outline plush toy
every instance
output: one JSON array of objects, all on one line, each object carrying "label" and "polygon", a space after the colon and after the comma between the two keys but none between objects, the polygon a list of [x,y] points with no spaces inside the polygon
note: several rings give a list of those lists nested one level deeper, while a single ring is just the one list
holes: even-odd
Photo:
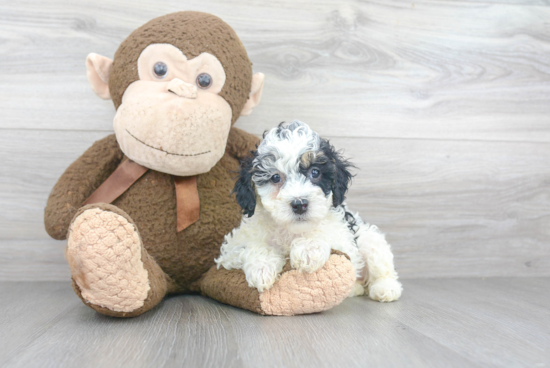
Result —
[{"label": "plush toy", "polygon": [[86,305],[103,314],[122,317],[137,316],[151,309],[169,293],[201,293],[222,302],[263,314],[288,315],[323,311],[339,303],[349,294],[354,282],[354,270],[347,256],[340,253],[332,255],[322,269],[312,273],[301,273],[286,266],[272,288],[260,293],[257,289],[249,287],[241,270],[217,269],[214,263],[225,235],[241,223],[241,209],[231,194],[240,160],[256,147],[258,138],[232,126],[240,115],[248,115],[260,101],[264,77],[260,72],[254,75],[245,49],[232,28],[214,15],[196,12],[178,12],[154,19],[134,31],[120,46],[113,60],[91,53],[86,61],[88,79],[95,93],[105,99],[112,99],[115,106],[114,134],[95,143],[65,171],[51,192],[45,211],[45,228],[54,239],[68,239],[65,255],[71,270],[74,290]]}]

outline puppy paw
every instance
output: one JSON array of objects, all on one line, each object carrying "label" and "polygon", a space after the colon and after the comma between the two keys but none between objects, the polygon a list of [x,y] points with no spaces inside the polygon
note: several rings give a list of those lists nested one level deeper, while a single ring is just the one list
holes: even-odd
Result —
[{"label": "puppy paw", "polygon": [[317,271],[326,263],[330,256],[331,247],[327,243],[317,240],[302,238],[298,238],[293,241],[291,245],[290,257],[291,267],[301,272],[311,273]]},{"label": "puppy paw", "polygon": [[363,285],[359,282],[355,282],[350,292],[349,297],[361,296],[365,294],[365,289]]},{"label": "puppy paw", "polygon": [[254,287],[260,292],[270,289],[277,280],[278,274],[276,267],[268,265],[251,265],[244,270],[247,282],[250,287]]},{"label": "puppy paw", "polygon": [[371,299],[382,302],[390,302],[398,300],[401,295],[402,291],[402,286],[400,282],[394,279],[378,279],[368,287],[368,294]]}]

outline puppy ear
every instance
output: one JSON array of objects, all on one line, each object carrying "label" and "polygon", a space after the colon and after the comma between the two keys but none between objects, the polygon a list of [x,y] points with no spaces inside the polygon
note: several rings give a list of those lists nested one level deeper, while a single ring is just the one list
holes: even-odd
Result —
[{"label": "puppy ear", "polygon": [[237,202],[242,209],[245,216],[250,217],[254,215],[256,204],[256,194],[254,189],[252,180],[253,172],[253,162],[257,153],[255,150],[252,157],[248,157],[242,160],[238,179],[234,187],[233,191],[236,195]]},{"label": "puppy ear", "polygon": [[353,176],[350,171],[350,169],[356,167],[341,155],[343,154],[337,150],[326,140],[322,138],[321,145],[321,149],[334,166],[334,171],[332,187],[333,201],[333,206],[336,207],[342,204],[345,200],[345,196]]},{"label": "puppy ear", "polygon": [[333,203],[334,207],[341,205],[345,199],[345,195],[347,191],[353,175],[350,173],[349,168],[354,167],[353,165],[346,160],[342,159],[340,154],[337,153],[337,159],[335,160],[336,170],[335,180],[333,186]]}]

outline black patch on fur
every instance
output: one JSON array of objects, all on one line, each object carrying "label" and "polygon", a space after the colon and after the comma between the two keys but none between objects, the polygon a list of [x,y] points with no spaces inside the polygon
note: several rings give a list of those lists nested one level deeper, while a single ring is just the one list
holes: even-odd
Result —
[{"label": "black patch on fur", "polygon": [[[318,154],[313,161],[311,161],[307,167],[303,165],[303,162],[300,162],[300,173],[302,174],[315,185],[320,187],[323,191],[326,197],[332,192],[333,184],[335,179],[336,169],[335,165],[324,156]],[[316,179],[311,178],[310,174],[313,169],[318,169],[321,173],[320,177]]]},{"label": "black patch on fur", "polygon": [[350,212],[346,211],[344,217],[348,224],[348,227],[353,234],[357,234],[356,233],[359,228],[359,224],[358,226],[355,217]]},{"label": "black patch on fur", "polygon": [[232,193],[235,193],[237,202],[242,209],[244,215],[250,217],[254,215],[256,204],[256,195],[253,184],[252,178],[254,169],[253,166],[253,161],[257,155],[257,151],[251,151],[252,155],[242,160],[240,166],[239,176],[236,182]]},{"label": "black patch on fur", "polygon": [[353,176],[349,170],[355,166],[342,156],[342,152],[335,150],[328,140],[322,139],[321,140],[320,148],[331,163],[332,162],[335,167],[335,172],[332,185],[333,201],[334,208],[340,205],[345,201],[345,195],[351,182]]},{"label": "black patch on fur", "polygon": [[[345,201],[345,196],[353,176],[349,170],[355,166],[343,157],[341,152],[335,150],[328,140],[321,139],[320,146],[320,150],[324,155],[317,155],[316,159],[311,163],[309,167],[300,167],[300,172],[311,180],[313,184],[318,185],[327,196],[332,191],[333,197],[333,206],[336,207],[341,205]],[[309,176],[309,172],[314,168],[320,169],[322,175],[319,180],[312,180]]]},{"label": "black patch on fur", "polygon": [[342,206],[345,212],[344,218],[347,223],[348,228],[350,231],[354,236],[353,240],[356,247],[357,245],[358,247],[357,242],[358,236],[356,235],[358,230],[359,230],[359,224],[358,226],[357,221],[351,212],[346,211],[345,207]]}]

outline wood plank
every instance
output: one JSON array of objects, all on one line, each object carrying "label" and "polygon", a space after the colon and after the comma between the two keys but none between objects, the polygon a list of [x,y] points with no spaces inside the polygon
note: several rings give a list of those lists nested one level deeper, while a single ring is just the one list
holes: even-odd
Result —
[{"label": "wood plank", "polygon": [[[550,70],[549,7],[494,3],[435,1],[375,1],[363,2],[303,1],[259,3],[193,0],[185,3],[185,8],[215,13],[230,23],[242,38],[257,71],[263,71],[267,77],[263,102],[251,116],[241,119],[239,126],[258,134],[278,121],[299,118],[313,125],[325,135],[346,136],[524,141],[550,142]],[[92,51],[112,56],[121,40],[135,28],[155,16],[182,9],[181,3],[164,2],[153,6],[145,2],[107,1],[76,1],[68,3],[58,0],[47,2],[28,1],[0,4],[0,33],[5,41],[0,44],[0,109],[3,113],[0,128],[110,130],[113,113],[112,106],[94,96],[87,85],[84,67],[85,56]]]},{"label": "wood plank", "polygon": [[462,0],[465,1],[479,3],[503,4],[508,4],[526,6],[548,6],[550,5],[550,1],[548,0]]},{"label": "wood plank", "polygon": [[47,238],[43,223],[43,215],[48,195],[59,177],[71,163],[75,160],[96,141],[107,135],[102,132],[78,131],[47,131],[25,130],[4,130],[0,136],[0,158],[3,164],[3,169],[0,175],[0,201],[3,212],[0,216],[0,239],[26,239]]},{"label": "wood plank", "polygon": [[198,297],[193,298],[179,297],[166,300],[160,307],[145,315],[130,319],[118,319],[102,316],[82,304],[77,308],[73,309],[49,331],[48,335],[30,342],[24,354],[13,355],[8,362],[11,367],[28,366],[37,361],[48,362],[51,367],[70,367],[76,365],[87,367],[111,366],[116,367],[160,367],[167,366],[206,367],[219,366],[223,361],[225,365],[239,367],[237,351],[230,348],[233,341],[232,336],[228,336],[220,319],[223,309],[213,301],[206,302]]},{"label": "wood plank", "polygon": [[396,266],[401,274],[408,277],[456,276],[525,276],[541,271],[545,276],[550,263],[549,249],[550,235],[550,194],[548,162],[550,146],[543,144],[517,143],[403,140],[351,139],[336,138],[332,141],[338,147],[345,147],[360,169],[351,189],[348,200],[350,208],[359,211],[365,220],[378,225],[387,235],[396,255]]},{"label": "wood plank", "polygon": [[364,366],[366,359],[377,367],[388,361],[393,365],[424,366],[425,361],[438,362],[451,367],[476,366],[474,362],[463,358],[413,330],[397,327],[394,318],[387,318],[377,303],[362,299],[364,306],[376,305],[373,311],[363,308],[336,308],[328,313],[288,318],[264,317],[223,305],[208,299],[199,297],[172,297],[164,302],[161,307],[141,317],[127,320],[116,320],[98,315],[84,306],[73,309],[42,336],[31,342],[23,352],[7,361],[9,365],[15,367],[32,365],[36,361],[48,362],[52,366],[110,366],[133,367],[161,366],[218,367],[223,361],[223,366],[234,367],[305,367],[309,366],[330,367],[341,365],[356,367]]},{"label": "wood plank", "polygon": [[[60,320],[66,318],[66,313],[77,306],[81,307],[82,303],[74,296],[69,282],[42,282],[38,283],[20,282],[0,282],[0,292],[3,296],[0,300],[0,328],[2,332],[0,348],[0,366],[7,367],[6,361],[25,350],[27,345],[44,334]],[[31,366],[37,366],[36,362]]]},{"label": "wood plank", "polygon": [[[474,361],[464,359],[450,349],[441,347],[436,340],[428,339],[423,335],[411,329],[406,329],[396,322],[395,317],[385,313],[380,304],[361,297],[356,303],[348,303],[347,299],[342,305],[321,314],[309,316],[298,316],[282,320],[270,318],[257,325],[250,324],[247,316],[232,307],[231,312],[236,318],[233,324],[237,340],[242,351],[246,347],[258,347],[252,350],[247,349],[243,360],[253,367],[262,366],[268,362],[270,366],[279,367],[289,365],[299,367],[313,366],[326,367],[345,366],[358,367],[367,365],[378,366],[436,366],[435,362],[444,366],[478,366]],[[260,356],[256,351],[263,351]]]},{"label": "wood plank", "polygon": [[550,333],[548,278],[518,278],[470,279],[420,279],[404,281],[405,293],[399,302],[386,304],[374,302],[364,297],[351,298],[329,311],[312,315],[289,317],[264,317],[198,296],[175,296],[167,299],[155,309],[137,318],[118,319],[101,316],[80,303],[67,284],[55,282],[31,283],[0,283],[0,292],[12,294],[12,299],[0,301],[0,324],[4,331],[15,331],[14,336],[1,336],[0,362],[11,367],[43,366],[48,367],[95,367],[99,366],[144,367],[200,366],[205,367],[332,367],[397,366],[418,367],[483,367],[504,366],[527,367],[545,366],[550,360],[547,349]]},{"label": "wood plank", "polygon": [[[352,210],[360,212],[365,220],[378,225],[387,235],[396,256],[396,265],[402,277],[467,276],[550,276],[550,213],[550,170],[548,166],[550,146],[546,144],[529,143],[347,138],[333,138],[336,148],[346,148],[346,154],[360,168],[349,192],[348,204]],[[66,279],[67,271],[62,251],[63,245],[48,238],[43,227],[43,209],[52,186],[68,165],[95,140],[100,139],[104,133],[77,131],[32,131],[10,130],[0,137],[0,154],[4,167],[0,175],[0,207],[4,209],[0,216],[0,248],[4,257],[0,257],[0,279]],[[25,136],[24,144],[18,139]]]},{"label": "wood plank", "polygon": [[[519,299],[514,296],[516,291],[523,292],[532,285],[547,285],[548,280],[519,279],[515,286],[493,290],[492,284],[510,285],[511,278],[506,278],[487,283],[482,280],[468,279],[434,280],[415,280],[411,288],[406,312],[399,315],[398,319],[404,324],[433,339],[463,356],[484,366],[493,366],[542,367],[550,363],[550,353],[548,349],[550,342],[550,311],[548,307],[550,292],[547,287],[537,288],[537,292],[530,291],[528,299]],[[533,302],[546,305],[542,308],[533,308]]]},{"label": "wood plank", "polygon": [[71,276],[69,267],[64,257],[65,241],[57,241],[44,235],[43,238],[35,239],[0,240],[0,280],[5,281],[69,281]]}]

